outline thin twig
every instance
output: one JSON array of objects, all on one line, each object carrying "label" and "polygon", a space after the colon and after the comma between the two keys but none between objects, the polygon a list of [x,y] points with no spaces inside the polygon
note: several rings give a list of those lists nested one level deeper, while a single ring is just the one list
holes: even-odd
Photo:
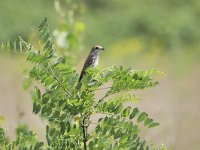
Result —
[{"label": "thin twig", "polygon": [[100,99],[99,99],[98,103],[100,103],[109,95],[105,95]]},{"label": "thin twig", "polygon": [[109,95],[104,95],[101,99],[99,99],[98,103],[93,107],[95,108]]},{"label": "thin twig", "polygon": [[111,86],[109,87],[107,87],[96,89],[93,91],[103,90],[111,88]]}]

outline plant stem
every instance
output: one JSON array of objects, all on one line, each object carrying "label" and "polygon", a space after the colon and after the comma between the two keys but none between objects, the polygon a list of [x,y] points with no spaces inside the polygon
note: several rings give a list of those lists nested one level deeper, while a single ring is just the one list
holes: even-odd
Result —
[{"label": "plant stem", "polygon": [[86,117],[84,117],[82,125],[83,135],[83,136],[84,150],[87,150],[87,143],[86,145],[87,139],[87,127],[85,125],[85,121]]},{"label": "plant stem", "polygon": [[111,88],[111,86],[109,87],[105,87],[93,90],[96,91],[103,90]]},{"label": "plant stem", "polygon": [[49,73],[50,73],[59,84],[61,86],[68,96],[73,97],[66,89],[62,84],[58,78],[57,78],[52,69],[50,66],[51,65],[47,65]]}]

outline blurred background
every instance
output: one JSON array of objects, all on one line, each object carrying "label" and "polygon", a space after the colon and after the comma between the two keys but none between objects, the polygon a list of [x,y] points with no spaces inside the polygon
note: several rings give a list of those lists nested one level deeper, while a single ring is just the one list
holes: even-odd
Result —
[{"label": "blurred background", "polygon": [[[148,141],[161,145],[163,142],[169,149],[180,150],[199,150],[200,135],[198,129],[200,126],[200,113],[199,109],[200,103],[200,41],[200,0],[169,0],[165,1],[155,0],[142,0],[144,1],[133,0],[74,0],[1,0],[0,11],[0,41],[3,42],[21,36],[32,43],[36,42],[35,33],[38,26],[45,16],[47,16],[49,25],[55,39],[55,44],[59,51],[67,56],[73,55],[73,64],[79,73],[84,60],[92,46],[96,44],[100,44],[106,48],[105,52],[101,53],[100,68],[108,67],[112,65],[121,65],[139,70],[154,68],[164,71],[166,75],[162,76],[157,79],[160,83],[156,88],[136,92],[142,99],[141,103],[134,104],[144,111],[161,124],[159,127],[143,132],[144,136],[148,137]],[[14,137],[14,130],[18,123],[25,123],[30,125],[31,129],[38,133],[40,138],[45,138],[42,134],[45,127],[45,122],[32,113],[32,107],[31,98],[29,90],[25,90],[26,84],[25,79],[28,66],[24,55],[10,53],[4,52],[0,52],[0,125],[6,128],[10,138]]]}]

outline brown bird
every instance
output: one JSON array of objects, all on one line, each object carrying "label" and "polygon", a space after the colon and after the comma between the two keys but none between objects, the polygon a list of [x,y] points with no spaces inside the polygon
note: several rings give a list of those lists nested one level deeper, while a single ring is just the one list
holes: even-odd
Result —
[{"label": "brown bird", "polygon": [[83,68],[81,72],[81,74],[79,78],[79,82],[81,81],[85,74],[88,67],[96,67],[98,65],[99,61],[99,51],[103,50],[105,49],[101,46],[98,45],[93,47],[92,48],[83,66]]}]

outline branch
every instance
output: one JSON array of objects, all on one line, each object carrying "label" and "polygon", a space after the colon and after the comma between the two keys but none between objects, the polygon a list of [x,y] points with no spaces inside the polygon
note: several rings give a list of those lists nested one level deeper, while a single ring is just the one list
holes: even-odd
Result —
[{"label": "branch", "polygon": [[102,102],[107,96],[108,98],[108,95],[103,96],[100,100],[99,98],[98,104]]},{"label": "branch", "polygon": [[65,92],[66,92],[67,96],[70,96],[72,99],[73,97],[71,94],[71,92],[70,94],[62,84],[58,78],[57,78],[52,69],[50,65],[47,65],[47,68],[49,69],[47,69],[49,73],[53,76],[55,80],[59,83],[60,87],[62,87]]},{"label": "branch", "polygon": [[83,122],[81,126],[83,131],[83,140],[84,146],[84,150],[87,150],[87,142],[86,144],[87,140],[87,126],[85,126],[85,121],[86,117],[84,117]]},{"label": "branch", "polygon": [[[48,69],[47,70],[54,78],[59,84],[62,89],[63,87],[64,92],[65,90],[66,95],[71,97],[72,99],[73,97],[71,94],[71,92],[70,94],[62,84],[58,78],[57,78],[52,69],[50,65],[46,65],[46,66]],[[77,110],[72,107],[70,108],[74,110],[73,111],[77,112],[78,114],[79,112]]]},{"label": "branch", "polygon": [[95,106],[94,104],[94,108],[96,108],[105,98],[109,96],[110,95],[105,95],[100,99],[99,99],[97,103],[96,104]]}]

